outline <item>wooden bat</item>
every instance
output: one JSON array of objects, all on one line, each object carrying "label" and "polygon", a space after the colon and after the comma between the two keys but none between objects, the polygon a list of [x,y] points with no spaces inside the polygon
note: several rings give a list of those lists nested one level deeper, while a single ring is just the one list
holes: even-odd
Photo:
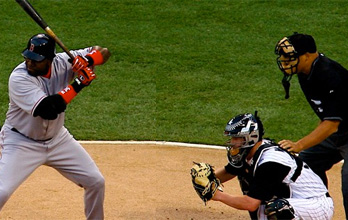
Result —
[{"label": "wooden bat", "polygon": [[45,30],[46,33],[55,40],[55,41],[72,60],[74,59],[74,57],[63,43],[50,28],[44,20],[40,15],[27,0],[16,0],[16,1],[25,11],[43,30]]}]

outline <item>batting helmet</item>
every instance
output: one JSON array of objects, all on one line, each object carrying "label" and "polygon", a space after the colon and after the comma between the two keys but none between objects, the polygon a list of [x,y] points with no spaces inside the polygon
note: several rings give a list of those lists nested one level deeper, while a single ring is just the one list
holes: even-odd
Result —
[{"label": "batting helmet", "polygon": [[[243,165],[243,161],[251,149],[256,143],[262,139],[264,132],[263,126],[261,121],[257,116],[257,110],[254,115],[247,113],[238,115],[231,119],[227,124],[225,128],[224,135],[229,137],[227,144],[227,156],[230,164],[235,167],[240,167]],[[234,146],[231,142],[231,138],[238,137],[244,138],[244,143],[239,147]]]},{"label": "batting helmet", "polygon": [[53,38],[46,34],[36,34],[30,38],[28,42],[27,47],[22,53],[22,55],[26,58],[40,62],[41,61],[47,58],[48,59],[52,60],[55,56],[56,49],[55,48],[55,42]]}]

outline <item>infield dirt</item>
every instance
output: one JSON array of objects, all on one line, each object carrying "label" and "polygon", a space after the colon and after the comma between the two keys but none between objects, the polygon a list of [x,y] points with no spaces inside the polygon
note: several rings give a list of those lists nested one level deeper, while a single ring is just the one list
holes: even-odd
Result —
[{"label": "infield dirt", "polygon": [[[217,167],[224,166],[227,162],[225,150],[186,147],[153,145],[124,145],[120,144],[114,145],[108,145],[82,144],[96,162],[104,176],[106,181],[105,210],[105,219],[160,219],[171,220],[186,219],[190,220],[217,219],[249,219],[247,212],[234,209],[217,202],[210,202],[205,206],[194,191],[191,182],[190,169],[193,161],[200,162],[207,162]],[[50,219],[60,220],[73,219],[84,219],[83,189],[77,186],[63,177],[56,171],[49,167],[41,166],[24,182],[12,196],[0,213],[0,219],[33,219],[37,220]],[[335,204],[334,220],[344,219],[341,190],[341,178],[340,171],[342,164],[338,163],[328,172],[330,193],[334,200]],[[237,181],[233,180],[223,185],[225,191],[237,195],[241,194]]]}]

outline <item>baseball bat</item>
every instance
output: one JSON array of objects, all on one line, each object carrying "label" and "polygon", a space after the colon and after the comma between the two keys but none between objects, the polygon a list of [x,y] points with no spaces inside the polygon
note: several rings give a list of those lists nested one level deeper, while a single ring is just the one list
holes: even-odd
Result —
[{"label": "baseball bat", "polygon": [[27,0],[16,0],[16,1],[24,10],[43,30],[45,30],[46,33],[55,40],[55,41],[63,50],[71,59],[74,59],[74,57],[63,43],[50,28],[45,21],[40,15]]}]

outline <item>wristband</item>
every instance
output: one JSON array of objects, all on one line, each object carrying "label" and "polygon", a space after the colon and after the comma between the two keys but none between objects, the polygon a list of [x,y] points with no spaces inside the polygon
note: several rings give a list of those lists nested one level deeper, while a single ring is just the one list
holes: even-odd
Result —
[{"label": "wristband", "polygon": [[72,85],[68,85],[67,87],[62,90],[63,91],[58,92],[58,94],[62,96],[66,104],[70,103],[73,98],[77,95],[77,93],[73,87]]},{"label": "wristband", "polygon": [[74,81],[71,85],[73,89],[74,89],[76,93],[78,93],[85,87],[87,86],[83,84],[82,83],[77,76],[74,80]]},{"label": "wristband", "polygon": [[104,60],[103,56],[101,52],[98,50],[94,49],[84,57],[88,58],[87,59],[90,67],[91,66],[99,65],[103,64]]}]

